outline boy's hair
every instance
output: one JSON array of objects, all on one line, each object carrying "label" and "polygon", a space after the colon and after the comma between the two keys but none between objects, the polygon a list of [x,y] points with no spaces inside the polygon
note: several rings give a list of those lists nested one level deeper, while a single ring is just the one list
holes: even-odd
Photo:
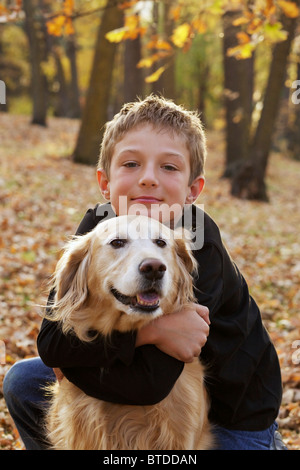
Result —
[{"label": "boy's hair", "polygon": [[204,172],[204,166],[206,155],[206,138],[201,121],[197,112],[187,110],[183,107],[167,99],[151,94],[143,100],[128,103],[123,106],[118,114],[116,114],[112,120],[107,122],[100,149],[100,154],[98,163],[98,167],[104,170],[109,180],[110,166],[115,145],[120,141],[127,132],[142,124],[151,124],[158,129],[166,129],[183,137],[185,141],[190,154],[190,163],[191,167],[190,184],[198,176],[202,176]]}]

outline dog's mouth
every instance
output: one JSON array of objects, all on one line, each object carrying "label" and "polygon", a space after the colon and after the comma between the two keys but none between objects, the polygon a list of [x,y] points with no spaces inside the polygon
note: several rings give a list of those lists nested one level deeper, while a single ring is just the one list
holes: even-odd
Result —
[{"label": "dog's mouth", "polygon": [[129,305],[132,308],[136,310],[141,310],[145,312],[151,312],[155,310],[159,307],[160,302],[160,298],[158,292],[153,289],[136,294],[136,296],[128,296],[121,293],[115,288],[111,288],[111,292],[118,301],[125,305]]}]

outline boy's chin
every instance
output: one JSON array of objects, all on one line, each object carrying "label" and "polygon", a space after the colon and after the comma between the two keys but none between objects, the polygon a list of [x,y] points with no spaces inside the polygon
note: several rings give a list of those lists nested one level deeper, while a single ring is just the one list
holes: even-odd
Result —
[{"label": "boy's chin", "polygon": [[149,217],[154,219],[172,228],[176,225],[176,223],[180,220],[182,216],[183,208],[181,204],[177,203],[172,204],[171,206],[165,203],[152,204],[138,203],[128,203],[128,200],[124,198],[125,200],[120,201],[116,208],[112,203],[113,208],[115,212],[118,216],[129,215],[140,215]]},{"label": "boy's chin", "polygon": [[150,217],[172,228],[176,223],[182,216],[182,211],[183,209],[180,204],[177,204],[170,206],[166,204],[133,204],[129,206],[127,214],[130,215],[141,215]]}]

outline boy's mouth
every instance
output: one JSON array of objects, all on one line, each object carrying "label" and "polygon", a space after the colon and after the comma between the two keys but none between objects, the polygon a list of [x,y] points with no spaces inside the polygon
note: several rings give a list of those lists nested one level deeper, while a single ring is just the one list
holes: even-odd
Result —
[{"label": "boy's mouth", "polygon": [[120,293],[117,289],[111,287],[111,292],[117,300],[125,305],[129,305],[132,308],[136,310],[141,310],[145,312],[151,312],[155,310],[159,307],[160,299],[158,294],[155,289],[151,289],[147,291],[136,294],[136,296],[128,296]]},{"label": "boy's mouth", "polygon": [[144,195],[133,198],[131,200],[137,203],[146,204],[150,204],[148,203],[155,204],[155,203],[157,204],[161,202],[161,199],[156,198],[152,196],[142,196]]}]

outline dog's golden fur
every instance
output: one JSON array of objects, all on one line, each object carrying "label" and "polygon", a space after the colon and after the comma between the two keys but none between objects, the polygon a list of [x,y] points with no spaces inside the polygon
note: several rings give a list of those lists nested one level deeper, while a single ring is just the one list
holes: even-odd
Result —
[{"label": "dog's golden fur", "polygon": [[[175,237],[173,232],[155,220],[144,217],[129,217],[123,216],[101,223],[91,232],[70,242],[57,266],[54,278],[56,294],[50,319],[60,322],[64,332],[71,331],[83,340],[91,340],[87,333],[93,329],[107,337],[113,330],[128,331],[139,328],[160,315],[169,313],[194,300],[191,274],[196,265],[185,240]],[[155,405],[143,406],[122,405],[102,401],[88,396],[65,378],[51,387],[52,398],[46,424],[48,437],[54,449],[127,450],[168,450],[211,449],[212,440],[208,418],[208,402],[204,384],[203,368],[198,358],[191,363],[185,364],[183,371],[168,396]],[[144,260],[151,260],[161,273],[153,281],[150,295],[145,294],[146,284],[151,282],[144,279],[139,267]],[[113,295],[113,290],[122,294],[119,298]]]}]

